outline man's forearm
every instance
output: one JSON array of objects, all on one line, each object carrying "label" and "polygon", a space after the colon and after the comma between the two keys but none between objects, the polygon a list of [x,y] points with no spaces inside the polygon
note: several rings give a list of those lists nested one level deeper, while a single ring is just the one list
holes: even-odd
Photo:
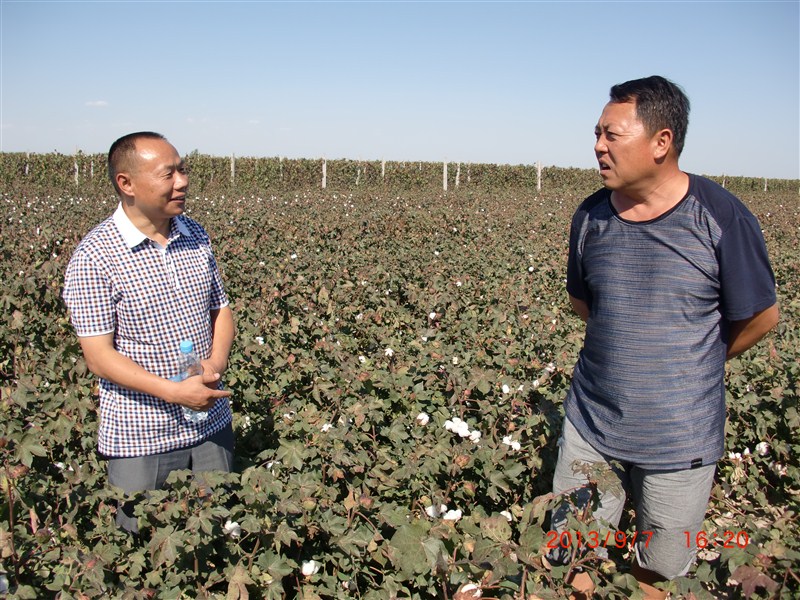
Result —
[{"label": "man's forearm", "polygon": [[131,359],[117,351],[107,335],[79,338],[87,365],[92,373],[127,389],[166,399],[170,395],[172,382],[149,372]]},{"label": "man's forearm", "polygon": [[729,326],[727,359],[730,359],[742,353],[754,345],[760,340],[773,328],[777,325],[779,318],[779,312],[777,304],[774,305],[754,315],[748,319],[730,322]]},{"label": "man's forearm", "polygon": [[216,371],[221,374],[227,369],[228,360],[235,334],[235,325],[232,312],[229,306],[212,311],[211,316],[212,338],[212,345],[210,355],[208,360]]}]

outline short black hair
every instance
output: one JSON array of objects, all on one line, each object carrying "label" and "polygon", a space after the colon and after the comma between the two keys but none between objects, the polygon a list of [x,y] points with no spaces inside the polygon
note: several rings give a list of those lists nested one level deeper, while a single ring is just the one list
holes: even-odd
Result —
[{"label": "short black hair", "polygon": [[654,75],[649,77],[629,81],[613,86],[610,91],[610,100],[615,103],[634,102],[637,116],[651,135],[662,129],[670,129],[673,134],[673,145],[679,157],[682,152],[688,127],[690,104],[688,97],[678,85],[663,77]]},{"label": "short black hair", "polygon": [[167,141],[164,135],[151,131],[142,131],[128,134],[119,138],[111,146],[108,155],[108,174],[112,184],[118,195],[122,193],[116,182],[116,176],[119,172],[131,169],[136,149],[136,142],[140,139],[158,139]]}]

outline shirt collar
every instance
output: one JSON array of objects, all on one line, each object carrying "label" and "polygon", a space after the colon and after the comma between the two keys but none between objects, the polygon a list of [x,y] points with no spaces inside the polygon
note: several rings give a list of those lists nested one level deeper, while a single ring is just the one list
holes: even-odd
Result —
[{"label": "shirt collar", "polygon": [[[113,220],[124,240],[128,248],[132,249],[149,238],[136,227],[129,218],[122,207],[122,203],[120,203],[113,215]],[[191,236],[191,233],[183,221],[184,219],[172,218],[170,228],[170,238],[174,238],[176,233],[186,236]]]}]

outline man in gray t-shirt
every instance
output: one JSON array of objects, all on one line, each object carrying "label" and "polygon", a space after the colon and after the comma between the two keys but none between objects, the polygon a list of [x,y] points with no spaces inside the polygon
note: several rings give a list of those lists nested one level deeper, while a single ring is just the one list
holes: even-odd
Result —
[{"label": "man in gray t-shirt", "polygon": [[[685,531],[701,531],[717,460],[722,456],[725,414],[724,363],[758,342],[778,321],[774,279],[758,221],[738,199],[710,180],[681,171],[678,164],[688,124],[689,101],[679,87],[662,77],[655,76],[616,85],[595,129],[595,150],[605,187],[585,200],[573,215],[566,287],[574,310],[586,323],[585,339],[565,403],[566,416],[554,481],[554,493],[574,492],[580,503],[590,501],[586,474],[573,471],[573,461],[606,465],[619,477],[621,494],[603,493],[595,517],[607,527],[617,528],[626,492],[634,498],[637,538],[632,572],[647,598],[665,598],[665,594],[652,584],[687,573],[697,549],[687,546]],[[567,502],[553,513],[552,529],[563,532],[569,507]],[[571,581],[578,595],[590,593],[593,583],[585,572]],[[598,533],[597,548],[602,554],[604,534]]]}]

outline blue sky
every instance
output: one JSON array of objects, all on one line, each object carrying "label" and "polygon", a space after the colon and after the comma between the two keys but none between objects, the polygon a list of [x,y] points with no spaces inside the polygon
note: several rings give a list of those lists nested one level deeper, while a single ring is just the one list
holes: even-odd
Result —
[{"label": "blue sky", "polygon": [[219,155],[441,161],[595,167],[593,129],[613,84],[652,74],[664,75],[682,85],[693,104],[682,168],[697,173],[800,179],[800,1],[769,2],[311,2],[27,1],[1,0],[0,151],[106,152],[114,138],[143,128],[164,133],[180,151]]}]

